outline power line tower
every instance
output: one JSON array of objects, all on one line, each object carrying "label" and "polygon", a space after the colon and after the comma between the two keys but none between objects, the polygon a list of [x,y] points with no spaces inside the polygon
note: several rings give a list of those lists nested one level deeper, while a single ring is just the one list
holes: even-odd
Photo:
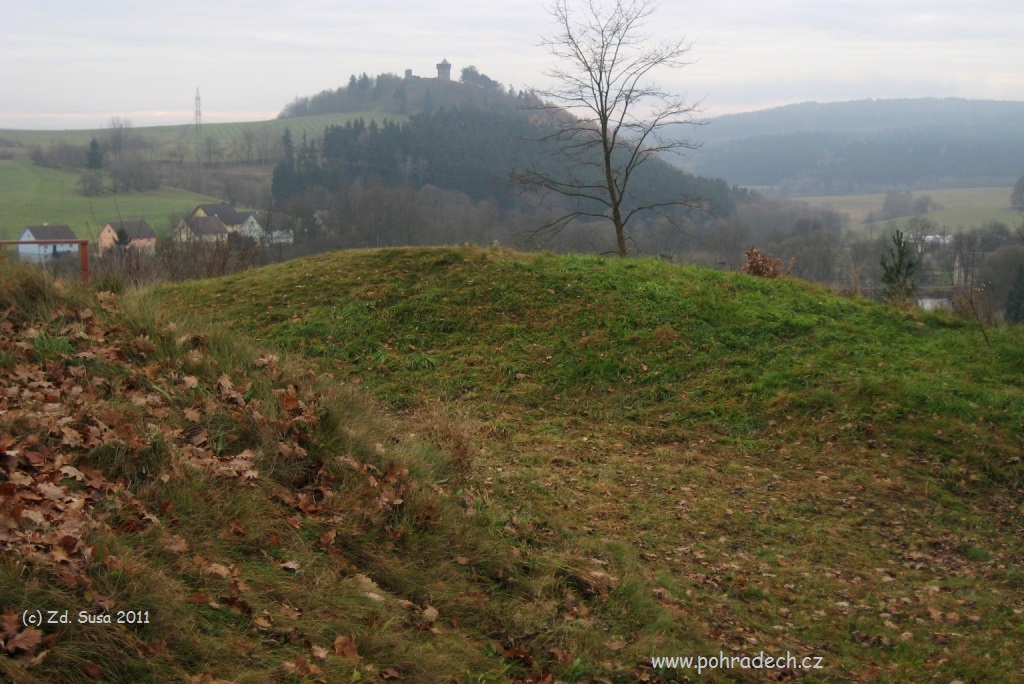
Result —
[{"label": "power line tower", "polygon": [[199,191],[202,191],[203,182],[202,153],[201,149],[202,143],[202,139],[201,128],[202,124],[201,103],[200,94],[197,86],[195,100],[195,127],[194,125],[197,181]]},{"label": "power line tower", "polygon": [[195,99],[195,133],[196,159],[197,167],[201,169],[201,127],[202,123],[201,104],[199,89],[197,87]]}]

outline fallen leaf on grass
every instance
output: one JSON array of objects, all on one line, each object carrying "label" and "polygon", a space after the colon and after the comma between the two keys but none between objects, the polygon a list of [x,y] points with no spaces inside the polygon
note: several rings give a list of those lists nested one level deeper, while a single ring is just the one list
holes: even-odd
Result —
[{"label": "fallen leaf on grass", "polygon": [[6,652],[12,654],[16,652],[29,653],[34,651],[40,645],[42,638],[42,632],[32,626],[15,635],[6,641],[5,648]]},{"label": "fallen leaf on grass", "polygon": [[421,614],[421,618],[424,623],[429,625],[435,623],[439,616],[438,610],[432,606],[428,604],[423,610]]},{"label": "fallen leaf on grass", "polygon": [[282,666],[286,672],[302,676],[323,674],[323,670],[318,665],[311,663],[305,658],[301,656],[297,656],[294,661],[283,663]]},{"label": "fallen leaf on grass", "polygon": [[188,549],[187,541],[181,535],[173,535],[164,540],[163,548],[170,553],[179,554],[185,553]]},{"label": "fallen leaf on grass", "polygon": [[333,643],[334,653],[354,662],[358,662],[361,658],[358,652],[354,636],[338,635]]},{"label": "fallen leaf on grass", "polygon": [[567,664],[573,661],[573,656],[570,651],[553,647],[548,651],[558,664]]}]

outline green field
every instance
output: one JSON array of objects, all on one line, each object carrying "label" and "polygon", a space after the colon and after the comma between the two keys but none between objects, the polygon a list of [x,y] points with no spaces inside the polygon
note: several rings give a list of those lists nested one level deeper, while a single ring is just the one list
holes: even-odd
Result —
[{"label": "green field", "polygon": [[[979,226],[989,221],[998,221],[1011,226],[1021,221],[1020,213],[1013,209],[1010,204],[1011,187],[993,187],[923,190],[913,192],[915,199],[927,195],[943,207],[939,210],[930,212],[927,216],[952,233]],[[881,212],[885,198],[885,193],[844,196],[816,196],[797,198],[812,206],[825,208],[848,214],[851,220],[851,231],[868,233],[871,229],[882,230],[890,228],[893,222],[878,222],[870,226],[862,224],[870,212]],[[896,224],[906,219],[899,219]]]},{"label": "green field", "polygon": [[158,234],[165,234],[169,229],[168,217],[172,214],[188,213],[198,204],[216,201],[214,198],[174,188],[162,187],[153,191],[124,194],[107,194],[90,198],[82,195],[78,186],[79,173],[39,167],[27,161],[0,160],[0,239],[18,239],[26,226],[44,224],[68,224],[80,238],[94,239],[105,222],[119,219],[146,219]]},{"label": "green field", "polygon": [[[290,129],[294,141],[300,141],[304,134],[308,139],[320,138],[328,125],[342,125],[346,122],[362,118],[368,122],[373,118],[380,122],[386,117],[392,120],[404,118],[369,111],[251,122],[209,123],[202,125],[202,138],[212,137],[228,150],[237,150],[247,130],[252,131],[261,145],[268,141],[278,142],[285,130]],[[37,145],[44,146],[60,141],[78,145],[88,145],[93,138],[102,141],[110,137],[109,129],[51,131],[0,129],[0,150],[16,157],[27,157],[32,147]],[[154,158],[158,160],[169,160],[173,150],[179,143],[194,151],[195,129],[192,124],[157,126],[132,128],[129,135],[143,138],[154,150]]]},{"label": "green field", "polygon": [[[109,130],[44,131],[0,130],[0,151],[11,158],[0,158],[0,239],[17,239],[25,226],[45,223],[69,225],[81,238],[92,238],[106,222],[122,217],[126,219],[146,219],[158,234],[168,231],[168,215],[191,211],[197,204],[221,200],[216,198],[170,187],[162,187],[154,191],[101,196],[89,198],[82,195],[78,183],[80,173],[35,166],[28,160],[32,147],[38,145],[45,147],[57,141],[86,146],[94,137],[101,140],[109,137]],[[326,126],[344,123],[359,118],[384,120],[380,113],[365,112],[236,123],[204,124],[202,130],[203,138],[214,137],[225,151],[224,161],[229,165],[245,159],[243,140],[247,130],[255,134],[255,157],[262,145],[274,151],[285,130],[289,130],[297,144],[305,136],[310,139],[321,137]],[[151,149],[152,160],[163,161],[171,159],[176,147],[184,144],[188,160],[195,154],[193,125],[134,128],[129,135],[145,138]],[[246,172],[252,174],[254,167],[246,167]]]}]

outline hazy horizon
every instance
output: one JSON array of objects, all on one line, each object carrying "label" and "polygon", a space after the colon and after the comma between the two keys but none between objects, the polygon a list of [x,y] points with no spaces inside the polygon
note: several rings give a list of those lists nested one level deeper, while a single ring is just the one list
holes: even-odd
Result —
[{"label": "hazy horizon", "polygon": [[[291,100],[344,86],[351,74],[403,73],[408,68],[417,76],[435,76],[435,63],[447,58],[455,80],[463,67],[471,65],[499,82],[517,89],[545,87],[544,72],[553,62],[539,41],[554,29],[545,1],[511,0],[499,6],[450,7],[439,3],[386,0],[371,6],[347,7],[319,0],[304,0],[283,6],[265,1],[205,3],[188,0],[172,5],[104,0],[85,5],[46,0],[26,4],[2,0],[5,20],[0,29],[0,67],[6,82],[0,105],[0,128],[38,130],[96,129],[108,126],[112,117],[128,118],[136,127],[192,123],[196,88],[201,92],[203,123],[272,120]],[[739,0],[723,0],[713,6],[690,7],[664,3],[645,29],[656,40],[691,40],[693,63],[682,70],[657,72],[658,84],[702,103],[707,118],[797,103],[926,97],[1018,101],[1024,97],[1018,66],[1024,62],[1024,48],[1009,17],[1020,16],[1016,1],[990,0],[967,7],[949,0],[823,4],[798,0],[768,0],[755,6]]]}]

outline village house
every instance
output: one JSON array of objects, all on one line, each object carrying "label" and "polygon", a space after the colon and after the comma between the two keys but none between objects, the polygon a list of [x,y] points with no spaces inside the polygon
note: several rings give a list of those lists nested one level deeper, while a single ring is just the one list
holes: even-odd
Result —
[{"label": "village house", "polygon": [[[37,263],[42,263],[54,260],[62,255],[70,253],[78,254],[79,246],[76,242],[67,244],[38,245],[28,244],[18,245],[18,255],[21,260]],[[79,240],[68,225],[44,225],[26,227],[18,241],[22,242],[40,240]]]},{"label": "village house", "polygon": [[267,212],[255,212],[250,214],[242,226],[240,232],[241,236],[251,239],[264,245],[289,245],[293,243],[293,232],[291,228],[291,219],[284,214],[274,213],[268,216]]},{"label": "village house", "polygon": [[205,215],[197,216],[193,215],[178,224],[175,228],[175,238],[181,242],[199,241],[204,242],[220,242],[228,239],[230,233],[222,220],[216,215],[211,216]]},{"label": "village house", "polygon": [[108,222],[100,232],[97,238],[97,245],[98,253],[102,255],[120,243],[125,248],[135,249],[142,253],[153,254],[156,244],[156,234],[145,220],[126,220]]},{"label": "village house", "polygon": [[218,203],[214,204],[205,204],[197,206],[193,211],[190,218],[215,217],[221,221],[229,233],[239,233],[248,218],[252,215],[251,212],[241,212],[235,209],[232,205],[225,203]]},{"label": "village house", "polygon": [[288,216],[276,212],[271,215],[264,211],[256,212],[239,211],[227,203],[202,204],[195,208],[186,222],[193,227],[191,232],[178,230],[179,239],[187,239],[180,236],[184,233],[196,238],[211,239],[211,235],[217,234],[213,224],[203,224],[209,219],[216,219],[223,225],[229,238],[234,239],[245,238],[266,246],[273,245],[290,245],[293,241],[292,221]]}]

